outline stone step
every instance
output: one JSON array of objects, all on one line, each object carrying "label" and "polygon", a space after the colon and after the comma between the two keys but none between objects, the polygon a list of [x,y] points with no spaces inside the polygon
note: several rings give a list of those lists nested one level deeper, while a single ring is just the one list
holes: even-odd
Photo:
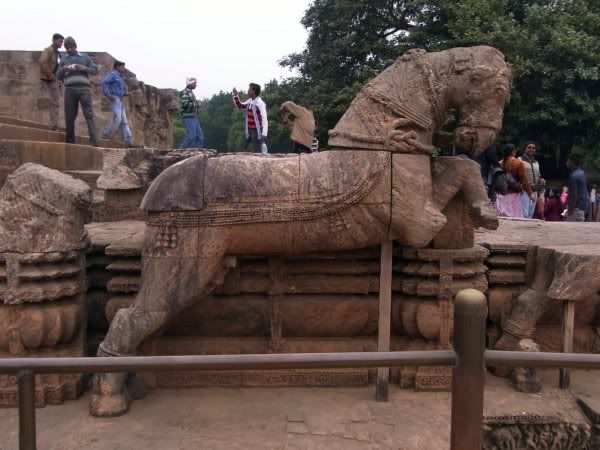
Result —
[{"label": "stone step", "polygon": [[[8,116],[0,115],[0,123],[5,124],[15,125],[38,129],[43,130],[50,130],[49,126],[41,123],[30,121]],[[66,130],[60,126],[58,130],[63,132]]]},{"label": "stone step", "polygon": [[505,255],[499,254],[493,254],[485,261],[490,265],[494,267],[522,267],[526,266],[527,261],[525,255],[515,255],[509,254]]},{"label": "stone step", "polygon": [[[52,131],[35,127],[3,123],[0,120],[0,139],[32,141],[53,142],[58,142],[63,143],[66,139],[66,135],[64,131]],[[100,146],[108,148],[124,148],[125,144],[117,141],[101,138],[99,141]],[[89,145],[89,137],[77,135],[75,138],[75,144],[85,145]]]},{"label": "stone step", "polygon": [[3,161],[3,164],[16,164],[16,167],[28,162],[38,163],[54,169],[62,171],[69,170],[103,170],[103,160],[104,148],[78,144],[69,144],[61,142],[50,142],[30,141],[12,140],[0,139],[0,157]]}]

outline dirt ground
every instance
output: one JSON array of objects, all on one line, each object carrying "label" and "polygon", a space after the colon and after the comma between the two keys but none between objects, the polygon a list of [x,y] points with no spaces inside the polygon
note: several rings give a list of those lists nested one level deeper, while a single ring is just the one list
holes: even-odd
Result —
[{"label": "dirt ground", "polygon": [[[160,390],[153,391],[143,400],[134,402],[129,413],[121,417],[106,419],[92,418],[88,413],[88,394],[76,401],[37,410],[38,449],[54,449],[118,450],[123,449],[307,449],[443,449],[449,447],[450,393],[420,393],[391,386],[389,403],[374,402],[374,386],[364,388],[268,388]],[[541,394],[519,394],[509,389],[504,380],[489,375],[486,386],[485,401],[485,415],[513,414],[525,412],[560,415],[579,422],[582,418],[572,396],[600,399],[599,372],[574,372],[571,393],[554,388],[559,378],[555,370],[543,373],[544,389]],[[0,409],[0,449],[18,449],[18,418],[16,409]]]}]

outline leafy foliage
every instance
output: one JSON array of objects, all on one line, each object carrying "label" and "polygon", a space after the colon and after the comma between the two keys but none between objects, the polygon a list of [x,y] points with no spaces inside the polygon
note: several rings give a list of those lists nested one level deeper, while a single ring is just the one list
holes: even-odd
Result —
[{"label": "leafy foliage", "polygon": [[[320,143],[327,143],[327,131],[333,128],[364,84],[410,48],[424,48],[432,52],[458,46],[491,45],[501,50],[513,67],[514,81],[510,104],[506,112],[501,141],[522,145],[529,140],[537,141],[550,164],[545,169],[562,167],[568,153],[576,146],[584,148],[588,164],[600,166],[600,2],[596,0],[341,0],[315,0],[306,11],[301,23],[308,31],[307,45],[302,51],[287,56],[279,63],[299,73],[296,77],[267,83],[262,96],[269,108],[270,150],[285,151],[289,149],[289,135],[281,123],[278,107],[288,99],[314,110]],[[205,102],[209,105],[200,115],[208,145],[223,151],[241,150],[243,144],[243,115],[234,110],[229,93],[221,92]]]},{"label": "leafy foliage", "polygon": [[505,128],[500,140],[522,144],[529,139],[538,141],[546,155],[553,159],[556,166],[561,165],[574,145],[578,144],[587,149],[588,162],[600,163],[600,5],[597,0],[444,0],[435,2],[414,0],[316,0],[307,10],[302,22],[309,32],[307,46],[302,52],[290,55],[281,61],[282,65],[299,70],[300,76],[294,82],[301,85],[304,93],[304,104],[312,107],[320,126],[320,139],[324,141],[326,130],[333,127],[363,84],[408,49],[418,47],[433,51],[459,46],[491,45],[500,49],[513,66],[514,82],[511,102],[505,118]]}]

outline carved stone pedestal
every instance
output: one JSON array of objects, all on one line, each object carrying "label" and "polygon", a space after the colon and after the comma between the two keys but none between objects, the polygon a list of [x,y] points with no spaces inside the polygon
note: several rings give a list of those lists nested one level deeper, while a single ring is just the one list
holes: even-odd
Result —
[{"label": "carved stone pedestal", "polygon": [[[27,164],[17,169],[0,191],[0,331],[0,357],[65,357],[86,356],[86,328],[87,322],[85,256],[90,241],[83,227],[91,201],[91,189],[83,182],[42,166]],[[84,383],[81,375],[36,375],[36,405],[60,404],[67,399],[74,399],[83,391]],[[0,375],[0,406],[15,406],[18,401],[16,376]]]},{"label": "carved stone pedestal", "polygon": [[[453,306],[452,301],[457,292],[463,289],[472,288],[487,292],[484,261],[488,253],[483,247],[475,246],[470,248],[457,250],[439,249],[400,249],[398,253],[399,261],[395,268],[396,276],[395,289],[398,293],[394,297],[392,313],[394,332],[410,336],[414,340],[412,349],[434,350],[451,348],[451,343],[453,324]],[[417,390],[428,391],[451,390],[451,367],[419,367],[417,368],[402,368],[397,375],[397,380],[402,387],[413,387]]]}]

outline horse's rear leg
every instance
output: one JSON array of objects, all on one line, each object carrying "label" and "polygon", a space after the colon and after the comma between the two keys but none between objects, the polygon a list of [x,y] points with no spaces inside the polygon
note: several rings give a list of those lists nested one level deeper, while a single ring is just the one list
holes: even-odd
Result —
[{"label": "horse's rear leg", "polygon": [[[227,269],[224,256],[225,244],[222,236],[219,242],[207,242],[203,245],[194,239],[191,244],[204,247],[193,256],[155,256],[145,255],[143,265],[143,282],[141,290],[132,306],[118,311],[103,342],[100,346],[97,356],[123,356],[132,355],[142,341],[165,325],[171,319],[183,310],[204,297],[221,281]],[[102,417],[119,415],[125,413],[131,400],[125,387],[126,373],[97,374],[93,382],[93,390],[90,407],[91,415]],[[182,247],[181,253],[187,253]]]}]

